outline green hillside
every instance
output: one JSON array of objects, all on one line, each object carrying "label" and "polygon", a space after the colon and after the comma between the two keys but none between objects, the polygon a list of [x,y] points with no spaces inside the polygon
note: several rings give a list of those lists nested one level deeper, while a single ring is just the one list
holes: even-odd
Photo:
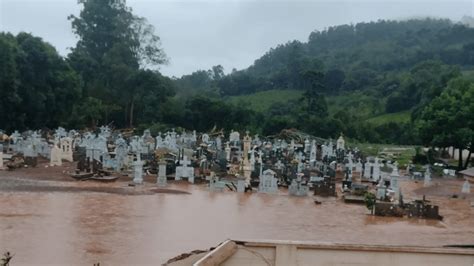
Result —
[{"label": "green hillside", "polygon": [[379,125],[384,124],[389,122],[402,123],[409,122],[410,120],[411,115],[411,111],[404,111],[402,112],[394,113],[390,113],[377,116],[367,119],[366,121],[375,125]]},{"label": "green hillside", "polygon": [[231,103],[239,105],[248,107],[253,110],[259,112],[264,112],[269,109],[272,105],[277,104],[282,104],[292,100],[297,100],[302,97],[303,91],[291,90],[272,90],[268,91],[264,91],[251,94],[236,96],[232,96],[227,98],[226,100]]}]

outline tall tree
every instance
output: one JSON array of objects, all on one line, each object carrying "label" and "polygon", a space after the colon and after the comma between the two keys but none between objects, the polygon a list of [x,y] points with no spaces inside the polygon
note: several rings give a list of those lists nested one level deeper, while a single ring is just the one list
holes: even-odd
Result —
[{"label": "tall tree", "polygon": [[418,122],[418,125],[422,139],[426,144],[441,148],[452,147],[459,149],[459,161],[458,168],[461,169],[467,167],[467,163],[463,166],[462,150],[469,149],[472,154],[472,144],[474,140],[474,107],[474,84],[471,82],[462,78],[458,78],[449,82],[448,87],[441,95],[433,100],[423,111]]},{"label": "tall tree", "polygon": [[[144,97],[143,94],[136,95],[133,93],[144,90],[135,88],[136,82],[135,78],[145,68],[156,67],[167,62],[167,58],[161,47],[160,39],[154,32],[153,26],[147,23],[146,19],[133,14],[131,9],[126,4],[126,0],[78,0],[83,7],[79,16],[68,16],[72,23],[73,32],[78,36],[79,40],[69,57],[74,67],[83,76],[85,87],[84,97],[94,97],[100,99],[104,106],[116,106],[117,102],[121,105],[120,112],[125,121],[122,125],[133,126],[137,97]],[[116,108],[107,108],[103,110],[116,110]],[[118,113],[112,116],[117,117]]]}]

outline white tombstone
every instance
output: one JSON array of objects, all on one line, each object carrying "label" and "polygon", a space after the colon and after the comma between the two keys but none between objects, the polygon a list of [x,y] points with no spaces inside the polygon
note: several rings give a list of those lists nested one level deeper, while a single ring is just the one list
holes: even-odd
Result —
[{"label": "white tombstone", "polygon": [[3,170],[4,169],[3,158],[3,148],[0,144],[0,147],[2,147],[0,151],[0,170]]},{"label": "white tombstone", "polygon": [[360,159],[359,159],[355,166],[355,171],[359,173],[361,175],[362,175],[362,171],[363,165]]},{"label": "white tombstone", "polygon": [[163,187],[167,185],[166,168],[166,161],[162,160],[160,160],[158,164],[159,166],[158,174],[157,179],[157,185]]},{"label": "white tombstone", "polygon": [[61,151],[59,147],[58,147],[56,143],[52,146],[51,150],[50,159],[50,166],[61,166],[62,164],[62,160]]},{"label": "white tombstone", "polygon": [[65,138],[61,138],[60,142],[61,158],[64,160],[71,162],[73,162],[72,140],[72,139],[68,137],[63,137]]},{"label": "white tombstone", "polygon": [[464,193],[468,193],[469,195],[470,191],[470,184],[468,180],[466,179],[464,183],[463,182],[462,191],[460,192]]},{"label": "white tombstone", "polygon": [[142,184],[143,182],[143,167],[144,163],[141,159],[140,153],[138,151],[137,156],[137,160],[133,162],[134,171],[133,182],[133,183],[138,184]]},{"label": "white tombstone", "polygon": [[424,187],[430,186],[431,184],[431,174],[430,169],[428,166],[424,174]]},{"label": "white tombstone", "polygon": [[217,136],[215,140],[216,145],[216,149],[219,151],[223,150],[222,149],[222,140],[220,136]]},{"label": "white tombstone", "polygon": [[229,143],[226,143],[225,151],[226,155],[226,159],[229,163],[230,162],[231,152],[231,147],[230,149]]},{"label": "white tombstone", "polygon": [[179,161],[181,165],[176,167],[175,178],[175,180],[180,180],[183,178],[188,178],[188,180],[190,183],[194,183],[194,169],[191,165],[190,167],[191,161],[187,159],[187,156],[183,156],[183,160]]},{"label": "white tombstone", "polygon": [[[372,179],[374,181],[376,181],[380,179],[381,177],[381,169],[380,163],[378,158],[375,158],[375,162],[373,166]],[[397,169],[397,174],[398,172],[398,167]]]},{"label": "white tombstone", "polygon": [[232,145],[234,145],[238,142],[240,141],[240,136],[239,132],[235,131],[232,130],[229,137],[229,141],[230,141]]},{"label": "white tombstone", "polygon": [[260,175],[260,177],[259,192],[266,193],[276,193],[278,192],[278,188],[277,183],[276,173],[270,169],[263,171],[262,175]]},{"label": "white tombstone", "polygon": [[336,145],[336,149],[339,150],[344,150],[345,148],[345,141],[342,134],[341,134],[337,141]]},{"label": "white tombstone", "polygon": [[372,177],[372,167],[373,167],[371,162],[369,161],[367,161],[364,165],[364,175],[363,173],[364,178],[369,179],[373,178]]},{"label": "white tombstone", "polygon": [[317,149],[316,142],[317,141],[313,140],[311,145],[310,154],[310,162],[315,162],[317,159]]},{"label": "white tombstone", "polygon": [[395,192],[395,195],[398,195],[399,191],[399,177],[400,177],[397,166],[395,164],[392,171],[392,172],[390,176],[391,177],[390,182],[391,189]]},{"label": "white tombstone", "polygon": [[202,133],[201,139],[203,143],[208,144],[209,142],[210,137],[209,136],[208,134],[204,133],[203,135]]}]

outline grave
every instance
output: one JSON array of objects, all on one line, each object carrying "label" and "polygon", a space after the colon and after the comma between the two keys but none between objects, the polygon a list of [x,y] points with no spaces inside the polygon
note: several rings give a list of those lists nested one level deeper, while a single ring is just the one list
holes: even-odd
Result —
[{"label": "grave", "polygon": [[158,164],[158,172],[157,181],[157,185],[161,187],[167,186],[167,182],[166,169],[167,164],[165,160],[160,160]]},{"label": "grave", "polygon": [[259,190],[258,191],[262,193],[268,193],[272,194],[278,192],[278,187],[277,182],[276,173],[270,169],[268,169],[264,171],[263,172],[260,176]]},{"label": "grave", "polygon": [[180,162],[181,165],[176,167],[175,178],[175,180],[182,180],[182,178],[187,178],[190,183],[194,183],[194,169],[191,165],[190,167],[191,161],[188,160],[186,155],[184,155],[182,160]]},{"label": "grave", "polygon": [[314,196],[331,197],[335,197],[337,196],[336,191],[336,184],[335,177],[325,176],[323,178],[318,181],[314,182]]},{"label": "grave", "polygon": [[73,162],[72,140],[72,139],[68,137],[64,137],[60,139],[60,145],[61,155],[61,159],[64,160],[71,162]]},{"label": "grave", "polygon": [[61,166],[62,164],[62,160],[61,151],[59,147],[58,147],[56,143],[54,144],[53,144],[51,148],[50,161],[50,166]]},{"label": "grave", "polygon": [[297,175],[297,178],[292,180],[292,181],[288,189],[289,193],[289,195],[294,196],[307,196],[307,194],[309,190],[308,186],[303,184],[302,181],[302,177],[301,175]]},{"label": "grave", "polygon": [[424,174],[424,187],[430,186],[431,184],[431,174],[429,166],[426,169],[425,173]]},{"label": "grave", "polygon": [[463,184],[461,192],[464,193],[465,193],[469,194],[471,189],[470,186],[470,184],[468,180],[466,179],[464,183]]},{"label": "grave", "polygon": [[137,159],[133,163],[133,170],[134,168],[133,175],[133,183],[136,184],[142,184],[143,182],[143,167],[144,163],[141,159],[139,151],[136,155]]}]

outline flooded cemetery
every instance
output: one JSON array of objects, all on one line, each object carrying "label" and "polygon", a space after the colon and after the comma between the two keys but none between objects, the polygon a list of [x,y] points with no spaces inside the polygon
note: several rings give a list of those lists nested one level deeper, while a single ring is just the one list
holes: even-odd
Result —
[{"label": "flooded cemetery", "polygon": [[[400,164],[397,159],[406,147],[381,151],[377,156],[369,156],[341,135],[332,140],[320,138],[295,130],[284,130],[274,136],[257,136],[241,130],[227,133],[221,131],[204,133],[172,130],[154,135],[148,130],[139,135],[132,131],[115,131],[104,125],[95,131],[57,129],[53,131],[30,131],[1,134],[0,175],[0,248],[14,254],[15,265],[37,264],[86,265],[103,262],[107,265],[161,264],[193,251],[197,254],[228,239],[276,241],[280,240],[359,245],[438,247],[473,245],[474,235],[474,195],[471,188],[473,176],[469,169],[460,173],[437,165]],[[181,258],[193,258],[188,254]]]},{"label": "flooded cemetery", "polygon": [[214,266],[474,266],[474,21],[472,0],[446,1],[347,1],[264,1],[232,0],[129,1],[125,0],[30,1],[0,0],[0,266],[64,265],[97,266],[119,265]]}]

